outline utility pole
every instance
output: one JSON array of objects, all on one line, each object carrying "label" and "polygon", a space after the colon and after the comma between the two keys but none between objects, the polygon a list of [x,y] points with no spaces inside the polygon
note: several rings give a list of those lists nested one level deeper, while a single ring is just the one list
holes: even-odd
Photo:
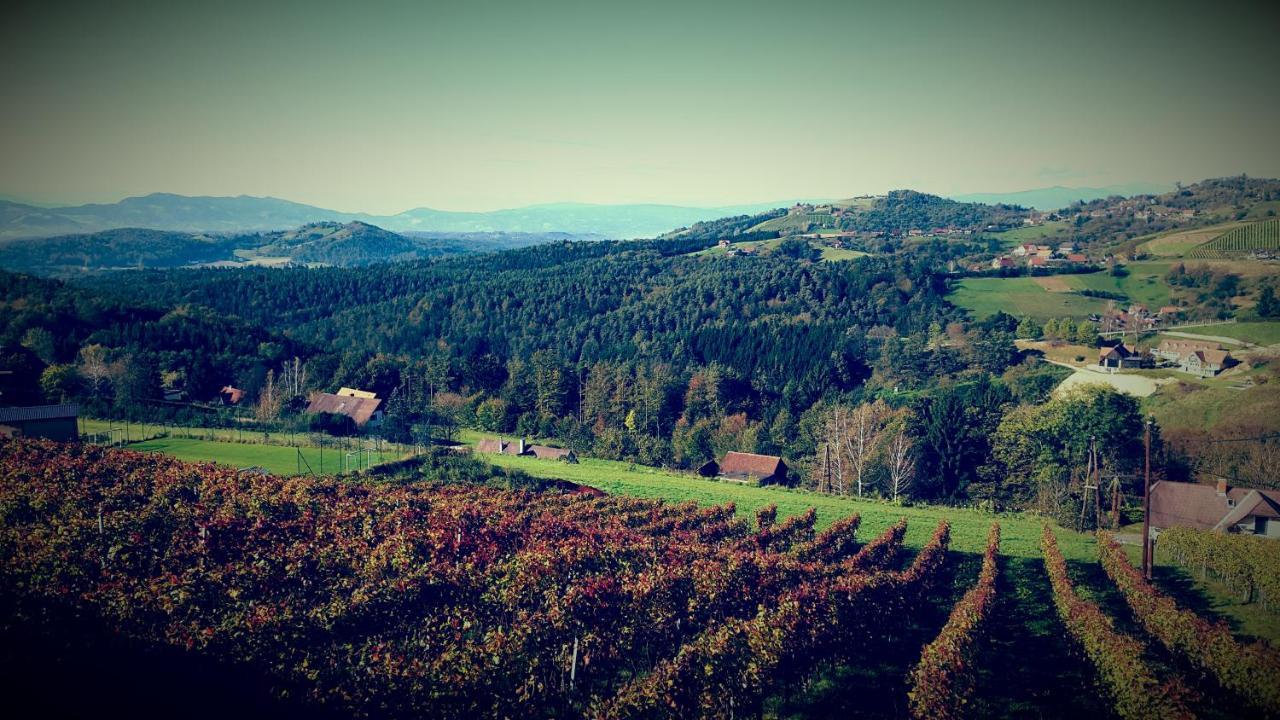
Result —
[{"label": "utility pole", "polygon": [[1143,514],[1142,546],[1143,550],[1143,574],[1146,579],[1152,579],[1152,557],[1150,537],[1150,437],[1153,420],[1148,417],[1144,432],[1144,452],[1145,456],[1144,467]]}]

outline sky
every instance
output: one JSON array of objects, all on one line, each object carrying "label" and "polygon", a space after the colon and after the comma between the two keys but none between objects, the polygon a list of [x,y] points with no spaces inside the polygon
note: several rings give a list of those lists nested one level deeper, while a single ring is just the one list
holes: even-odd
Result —
[{"label": "sky", "polygon": [[122,2],[20,3],[0,26],[0,194],[48,202],[106,201],[157,191],[197,195],[267,195],[342,210],[386,214],[422,206],[453,210],[482,210],[547,202],[658,203],[711,206],[805,197],[836,198],[906,187],[940,194],[1194,180],[1236,174],[1280,176],[1279,2],[903,2],[607,1],[315,2]]}]

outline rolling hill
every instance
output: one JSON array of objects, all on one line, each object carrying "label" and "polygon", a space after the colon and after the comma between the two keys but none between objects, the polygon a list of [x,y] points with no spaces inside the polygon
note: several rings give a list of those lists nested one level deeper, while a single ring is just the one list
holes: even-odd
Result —
[{"label": "rolling hill", "polygon": [[0,242],[0,268],[54,277],[72,277],[91,273],[123,269],[164,269],[185,267],[300,264],[351,267],[386,262],[494,251],[567,240],[593,240],[599,236],[581,236],[562,233],[420,233],[400,234],[360,221],[347,222],[321,221],[282,231],[238,233],[197,233],[131,228],[113,229],[100,232]]},{"label": "rolling hill", "polygon": [[653,204],[598,205],[577,203],[558,203],[482,212],[452,212],[423,207],[392,215],[342,212],[269,197],[192,197],[167,193],[127,198],[116,203],[50,208],[0,200],[0,240],[94,233],[110,229],[133,228],[174,231],[238,233],[281,230],[318,222],[363,222],[397,232],[504,233],[547,233],[593,234],[616,239],[650,237],[675,228],[732,215],[753,214],[792,203],[788,201],[708,208]]},{"label": "rolling hill", "polygon": [[947,196],[959,202],[990,204],[1007,204],[1034,208],[1044,211],[1050,211],[1064,208],[1076,202],[1115,197],[1129,197],[1137,195],[1156,195],[1166,193],[1173,189],[1173,185],[1157,183],[1133,183],[1100,187],[1068,187],[1060,186],[1002,193],[973,193]]}]

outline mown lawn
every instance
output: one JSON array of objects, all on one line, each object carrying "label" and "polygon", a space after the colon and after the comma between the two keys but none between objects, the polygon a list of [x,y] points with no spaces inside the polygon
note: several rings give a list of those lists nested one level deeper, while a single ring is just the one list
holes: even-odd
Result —
[{"label": "mown lawn", "polygon": [[[157,438],[127,445],[128,449],[149,452],[158,452],[191,462],[213,462],[240,468],[258,466],[275,475],[288,476],[299,474],[299,450],[312,472],[318,474],[329,474],[356,469],[357,458],[353,454],[349,459],[345,450],[308,447],[299,448],[276,445],[240,443],[182,438]],[[358,461],[361,468],[368,462],[375,464],[396,459],[398,455],[388,452],[361,455]],[[301,473],[308,473],[307,464],[301,466]]]}]

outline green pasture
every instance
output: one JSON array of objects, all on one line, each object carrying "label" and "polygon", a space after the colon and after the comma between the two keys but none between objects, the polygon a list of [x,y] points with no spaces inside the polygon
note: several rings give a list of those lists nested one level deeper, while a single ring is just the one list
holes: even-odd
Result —
[{"label": "green pasture", "polygon": [[1011,278],[965,278],[948,297],[952,303],[969,311],[975,318],[987,317],[1001,311],[1017,317],[1029,316],[1038,320],[1067,317],[1086,318],[1090,315],[1103,312],[1107,306],[1107,301],[1099,298],[1091,298],[1071,293],[1051,293],[1038,284],[1030,277],[1015,277]]},{"label": "green pasture", "polygon": [[993,234],[993,236],[1009,248],[1024,243],[1034,242],[1038,243],[1048,237],[1054,236],[1067,227],[1066,221],[1053,221],[1037,225],[1025,226]]}]

